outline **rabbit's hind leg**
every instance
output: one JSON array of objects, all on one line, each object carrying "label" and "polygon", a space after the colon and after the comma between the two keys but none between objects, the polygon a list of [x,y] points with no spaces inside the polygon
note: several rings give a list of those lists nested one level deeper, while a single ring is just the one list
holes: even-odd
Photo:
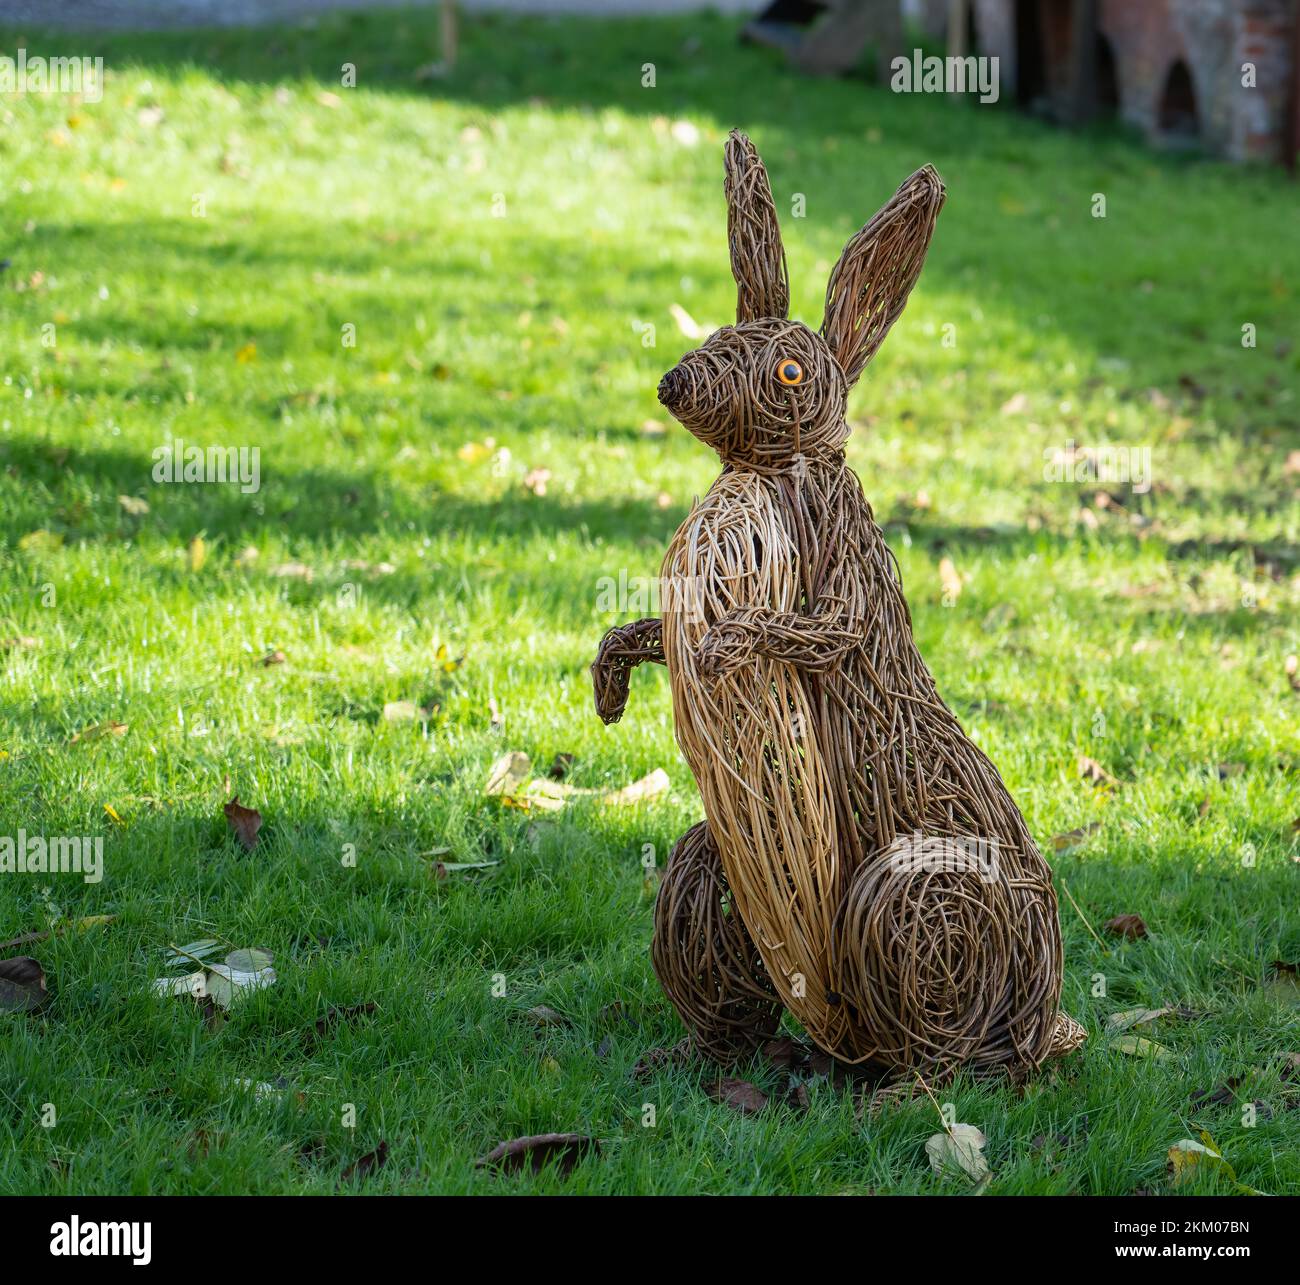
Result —
[{"label": "rabbit's hind leg", "polygon": [[718,851],[705,821],[688,830],[673,848],[655,903],[652,960],[657,977],[701,1053],[723,1064],[734,1062],[776,1032],[782,1009],[756,948],[732,900]]},{"label": "rabbit's hind leg", "polygon": [[1018,1071],[1035,1067],[1050,1055],[1057,1029],[1060,965],[1054,901],[1050,886],[1025,876],[1012,879],[1002,867],[948,859],[923,844],[923,861],[895,846],[856,869],[837,914],[832,935],[832,975],[854,1018],[851,1028],[855,1056],[941,1077],[962,1065],[975,1072]]}]

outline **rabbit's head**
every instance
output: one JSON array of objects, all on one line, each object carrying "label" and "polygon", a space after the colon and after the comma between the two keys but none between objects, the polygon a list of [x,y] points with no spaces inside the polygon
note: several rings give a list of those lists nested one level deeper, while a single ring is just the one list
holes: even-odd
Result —
[{"label": "rabbit's head", "polygon": [[922,265],[944,195],[943,183],[930,165],[916,171],[847,246],[831,274],[820,332],[788,318],[789,286],[784,252],[767,174],[753,144],[734,130],[725,146],[725,186],[731,266],[738,287],[736,324],[719,329],[664,376],[659,385],[659,401],[689,430],[734,467],[762,469],[788,468],[797,457],[814,458],[838,452],[848,435],[845,417],[847,394],[901,312]]}]

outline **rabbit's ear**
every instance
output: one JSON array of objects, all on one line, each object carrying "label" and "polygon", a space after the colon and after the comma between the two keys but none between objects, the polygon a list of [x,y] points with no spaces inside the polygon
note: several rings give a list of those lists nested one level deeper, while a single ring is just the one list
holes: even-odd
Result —
[{"label": "rabbit's ear", "polygon": [[728,237],[732,272],[737,284],[737,322],[768,318],[787,318],[789,302],[788,274],[777,216],[766,171],[755,147],[745,135],[733,129],[726,144],[724,190],[728,208]]},{"label": "rabbit's ear", "polygon": [[934,168],[927,164],[906,180],[887,204],[850,240],[830,276],[821,333],[852,386],[901,313],[920,272],[945,195],[945,187]]}]

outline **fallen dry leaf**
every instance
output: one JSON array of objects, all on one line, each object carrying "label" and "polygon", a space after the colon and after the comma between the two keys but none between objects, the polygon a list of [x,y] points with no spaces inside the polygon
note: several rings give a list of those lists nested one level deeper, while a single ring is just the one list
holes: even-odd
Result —
[{"label": "fallen dry leaf", "polygon": [[383,721],[397,723],[417,720],[428,721],[430,711],[408,700],[401,700],[385,703],[382,713]]},{"label": "fallen dry leaf", "polygon": [[439,882],[447,880],[451,874],[491,868],[501,864],[500,859],[481,862],[449,862],[435,861],[431,863],[430,872],[431,876]]},{"label": "fallen dry leaf", "polygon": [[153,980],[153,989],[160,997],[171,997],[190,995],[197,999],[207,995],[207,970],[197,970],[188,974],[177,977],[164,977]]},{"label": "fallen dry leaf", "polygon": [[671,790],[671,780],[662,768],[657,768],[650,774],[618,790],[601,795],[601,801],[608,804],[623,806],[640,803],[657,797]]},{"label": "fallen dry leaf", "polygon": [[541,1027],[567,1027],[571,1024],[568,1018],[546,1005],[537,1005],[525,1012],[524,1016],[535,1025]]},{"label": "fallen dry leaf", "polygon": [[798,1112],[804,1112],[808,1110],[810,1105],[810,1098],[806,1084],[798,1083],[790,1086],[783,1100],[786,1105]]},{"label": "fallen dry leaf", "polygon": [[495,1168],[507,1172],[519,1172],[526,1168],[539,1173],[547,1164],[555,1162],[561,1174],[567,1175],[584,1155],[600,1152],[599,1140],[585,1135],[570,1132],[527,1136],[501,1143],[488,1154],[475,1161],[475,1168]]},{"label": "fallen dry leaf", "polygon": [[287,658],[285,654],[282,650],[277,649],[269,651],[261,658],[259,663],[264,667],[270,667],[276,665],[285,663]]},{"label": "fallen dry leaf", "polygon": [[109,737],[117,738],[124,735],[130,726],[126,723],[112,721],[90,726],[74,734],[68,744],[93,741]]},{"label": "fallen dry leaf", "polygon": [[530,469],[523,478],[523,486],[537,497],[544,497],[547,493],[547,484],[552,476],[551,471],[545,467]]},{"label": "fallen dry leaf", "polygon": [[37,1011],[48,1002],[49,994],[45,975],[41,965],[31,957],[20,956],[0,961],[0,1012]]},{"label": "fallen dry leaf", "polygon": [[519,751],[510,751],[498,758],[491,767],[483,791],[485,795],[512,795],[525,784],[531,774],[531,761],[528,755]]},{"label": "fallen dry leaf", "polygon": [[314,573],[312,569],[304,564],[295,562],[289,562],[277,566],[270,571],[270,575],[276,578],[289,579],[299,579],[310,583],[314,578]]},{"label": "fallen dry leaf", "polygon": [[1063,853],[1071,851],[1083,845],[1090,836],[1098,831],[1101,827],[1100,822],[1093,822],[1067,832],[1053,836],[1051,841],[1054,851]]},{"label": "fallen dry leaf", "polygon": [[708,1096],[714,1101],[729,1107],[743,1115],[757,1114],[769,1103],[767,1095],[750,1082],[732,1078],[723,1077],[707,1086],[705,1090]]},{"label": "fallen dry leaf", "polygon": [[0,641],[0,650],[22,650],[38,648],[41,644],[40,640],[32,636],[13,636]]},{"label": "fallen dry leaf", "polygon": [[926,1152],[934,1172],[939,1175],[962,1173],[974,1181],[981,1181],[989,1175],[989,1168],[982,1151],[987,1139],[977,1127],[968,1124],[955,1123],[945,1132],[933,1135],[926,1143]]},{"label": "fallen dry leaf", "polygon": [[950,558],[945,557],[940,560],[938,571],[944,602],[948,605],[954,604],[960,596],[963,585],[961,576]]},{"label": "fallen dry leaf", "polygon": [[371,1015],[377,1011],[377,1004],[371,1001],[343,1007],[332,1007],[315,1023],[312,1032],[307,1035],[307,1043],[312,1044],[333,1035],[340,1025],[352,1022],[361,1017]]},{"label": "fallen dry leaf", "polygon": [[1097,761],[1085,755],[1079,755],[1077,762],[1078,775],[1083,779],[1095,785],[1110,787],[1118,784],[1117,780]]},{"label": "fallen dry leaf", "polygon": [[41,529],[29,533],[20,538],[18,542],[18,548],[25,552],[48,552],[61,548],[63,543],[63,537],[57,533]]},{"label": "fallen dry leaf", "polygon": [[808,1062],[809,1053],[805,1046],[789,1037],[766,1040],[761,1048],[762,1054],[773,1067],[782,1070],[791,1070],[804,1065]]},{"label": "fallen dry leaf", "polygon": [[206,997],[225,1010],[231,1008],[235,1000],[246,992],[260,989],[276,984],[277,976],[274,968],[267,966],[249,970],[240,969],[227,964],[214,964],[208,968],[205,980]]},{"label": "fallen dry leaf", "polygon": [[1116,1033],[1149,1025],[1160,1018],[1175,1013],[1175,1009],[1168,1007],[1158,1009],[1136,1008],[1110,1014],[1106,1020],[1105,1029],[1109,1032]]},{"label": "fallen dry leaf", "polygon": [[1239,1193],[1258,1195],[1262,1193],[1239,1182],[1235,1171],[1223,1156],[1220,1149],[1208,1132],[1202,1130],[1199,1141],[1192,1139],[1183,1139],[1174,1144],[1167,1153],[1167,1167],[1173,1186],[1177,1187],[1197,1173],[1205,1170],[1222,1173]]},{"label": "fallen dry leaf", "polygon": [[386,1164],[388,1157],[388,1145],[386,1141],[381,1140],[375,1150],[362,1156],[342,1171],[341,1180],[347,1182],[356,1179],[364,1179]]},{"label": "fallen dry leaf", "polygon": [[123,494],[118,496],[119,505],[125,513],[131,516],[142,516],[149,513],[150,507],[147,501],[138,497]]},{"label": "fallen dry leaf", "polygon": [[255,809],[247,808],[240,804],[237,795],[223,806],[223,811],[230,827],[243,846],[250,851],[255,847],[262,822],[261,814]]},{"label": "fallen dry leaf", "polygon": [[1230,1077],[1228,1081],[1212,1090],[1199,1089],[1192,1092],[1189,1097],[1190,1109],[1195,1112],[1216,1105],[1223,1105],[1236,1100],[1236,1089],[1243,1077]]},{"label": "fallen dry leaf", "polygon": [[1134,914],[1122,914],[1109,919],[1104,926],[1104,931],[1123,937],[1128,940],[1137,940],[1148,936],[1147,926],[1141,916]]},{"label": "fallen dry leaf", "polygon": [[1169,1049],[1144,1037],[1132,1035],[1122,1035],[1111,1041],[1110,1047],[1126,1055],[1147,1058],[1154,1060],[1167,1060],[1173,1056]]}]

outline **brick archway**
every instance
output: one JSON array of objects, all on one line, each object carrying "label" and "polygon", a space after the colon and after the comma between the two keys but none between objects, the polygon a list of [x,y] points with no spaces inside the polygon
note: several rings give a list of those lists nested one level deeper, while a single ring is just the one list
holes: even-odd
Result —
[{"label": "brick archway", "polygon": [[1201,132],[1201,124],[1194,82],[1187,62],[1180,58],[1171,64],[1165,78],[1157,109],[1157,126],[1161,133],[1171,138],[1189,139],[1198,137]]}]

